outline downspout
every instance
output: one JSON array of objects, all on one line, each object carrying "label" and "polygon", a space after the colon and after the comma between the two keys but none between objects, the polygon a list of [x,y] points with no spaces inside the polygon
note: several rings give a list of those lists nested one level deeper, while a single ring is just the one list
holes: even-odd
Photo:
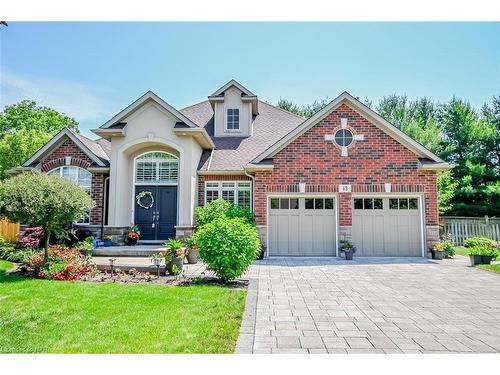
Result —
[{"label": "downspout", "polygon": [[251,209],[254,214],[254,196],[255,190],[254,192],[255,186],[255,177],[251,175],[245,170],[244,169],[244,174],[252,180],[252,188],[251,205]]},{"label": "downspout", "polygon": [[107,193],[106,184],[109,180],[110,177],[109,176],[105,178],[103,184],[103,196],[101,204],[102,204],[101,219],[101,240],[105,240],[103,239],[104,235],[104,221],[106,210],[106,205]]}]

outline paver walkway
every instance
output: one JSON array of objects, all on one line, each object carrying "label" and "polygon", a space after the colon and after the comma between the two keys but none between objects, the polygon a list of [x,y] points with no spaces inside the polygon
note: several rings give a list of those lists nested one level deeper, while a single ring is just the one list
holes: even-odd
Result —
[{"label": "paver walkway", "polygon": [[465,352],[500,353],[500,275],[477,269],[468,266],[468,258],[457,256],[454,260],[430,261],[420,258],[359,258],[352,262],[328,258],[272,258],[256,262],[251,266],[248,276],[251,280],[244,319],[236,349],[237,353],[434,353]]}]

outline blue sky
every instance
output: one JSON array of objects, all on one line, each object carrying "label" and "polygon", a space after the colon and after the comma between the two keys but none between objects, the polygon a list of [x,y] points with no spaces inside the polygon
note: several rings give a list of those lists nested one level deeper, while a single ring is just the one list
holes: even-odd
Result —
[{"label": "blue sky", "polygon": [[500,24],[484,23],[82,23],[12,23],[1,31],[1,107],[23,99],[33,99],[76,118],[84,134],[91,135],[88,130],[99,126],[150,88],[177,109],[201,101],[233,77],[258,95],[260,99],[275,103],[281,96],[302,105],[327,97],[332,99],[345,90],[363,99],[368,96],[375,103],[382,97],[391,93],[406,94],[412,98],[427,96],[438,101],[447,101],[454,95],[469,100],[476,108],[500,93]]}]

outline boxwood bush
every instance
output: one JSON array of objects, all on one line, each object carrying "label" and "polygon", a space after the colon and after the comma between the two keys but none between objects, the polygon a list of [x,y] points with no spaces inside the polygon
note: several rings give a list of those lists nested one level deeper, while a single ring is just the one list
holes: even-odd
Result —
[{"label": "boxwood bush", "polygon": [[221,198],[219,198],[203,206],[197,207],[195,211],[195,218],[197,226],[200,227],[213,221],[222,218],[242,218],[246,223],[254,225],[255,223],[255,216],[251,211],[233,204]]},{"label": "boxwood bush", "polygon": [[255,226],[249,224],[242,218],[229,218],[224,217],[213,220],[199,228],[195,234],[195,240],[199,250],[199,256],[207,264],[209,269],[220,279],[224,282],[230,281],[242,275],[254,260],[261,250],[261,245],[257,231]]}]

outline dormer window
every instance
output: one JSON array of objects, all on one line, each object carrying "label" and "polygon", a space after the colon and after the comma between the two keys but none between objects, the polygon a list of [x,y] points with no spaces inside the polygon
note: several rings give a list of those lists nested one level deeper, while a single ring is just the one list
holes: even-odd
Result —
[{"label": "dormer window", "polygon": [[226,131],[236,131],[236,132],[240,131],[240,110],[237,108],[228,108],[226,112]]}]

